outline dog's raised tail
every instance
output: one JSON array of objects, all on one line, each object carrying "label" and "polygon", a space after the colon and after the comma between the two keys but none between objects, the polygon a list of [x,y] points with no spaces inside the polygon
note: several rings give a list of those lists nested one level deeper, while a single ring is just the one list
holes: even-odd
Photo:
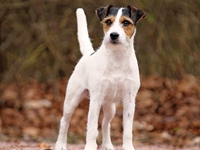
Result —
[{"label": "dog's raised tail", "polygon": [[94,50],[92,46],[92,44],[90,40],[88,32],[87,23],[86,17],[83,9],[82,8],[78,8],[76,12],[77,18],[77,26],[78,32],[77,30],[79,44],[80,46],[80,50],[82,54],[82,55],[91,54],[95,51]]}]

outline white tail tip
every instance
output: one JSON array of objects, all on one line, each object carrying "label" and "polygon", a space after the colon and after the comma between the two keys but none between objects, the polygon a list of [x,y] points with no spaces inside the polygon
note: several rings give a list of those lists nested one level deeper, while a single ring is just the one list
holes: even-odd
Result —
[{"label": "white tail tip", "polygon": [[78,8],[76,11],[77,15],[85,13],[84,12],[84,10],[82,8]]}]

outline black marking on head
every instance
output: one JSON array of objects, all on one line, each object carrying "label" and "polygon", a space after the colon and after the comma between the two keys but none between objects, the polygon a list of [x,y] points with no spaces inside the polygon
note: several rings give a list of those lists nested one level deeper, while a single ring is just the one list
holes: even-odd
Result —
[{"label": "black marking on head", "polygon": [[122,15],[124,15],[130,17],[134,23],[136,26],[136,24],[138,21],[146,16],[145,12],[144,12],[140,9],[137,8],[133,6],[128,5],[126,9],[125,7],[122,11]]},{"label": "black marking on head", "polygon": [[119,8],[116,8],[112,7],[109,12],[108,15],[108,16],[111,15],[116,16],[118,12]]},{"label": "black marking on head", "polygon": [[126,16],[130,18],[131,16],[128,8],[124,8],[123,10],[122,8],[122,15]]},{"label": "black marking on head", "polygon": [[109,5],[105,7],[101,7],[97,9],[96,8],[96,13],[98,17],[100,20],[101,21],[105,18],[111,15],[116,16],[118,12],[119,8],[115,8],[111,5]]},{"label": "black marking on head", "polygon": [[[127,6],[127,7],[122,10],[122,15],[124,15],[130,17],[134,23],[136,26],[136,24],[138,21],[146,16],[145,12],[142,11],[142,10],[130,5]],[[112,6],[114,5],[109,5],[105,7],[101,7],[97,9],[96,8],[96,13],[98,17],[100,20],[101,21],[105,18],[111,15],[116,16],[118,12],[119,8],[116,8]]]}]

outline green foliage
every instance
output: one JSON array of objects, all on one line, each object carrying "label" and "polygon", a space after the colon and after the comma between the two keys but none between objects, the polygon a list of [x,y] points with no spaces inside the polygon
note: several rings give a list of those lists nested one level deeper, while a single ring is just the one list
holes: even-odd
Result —
[{"label": "green foliage", "polygon": [[21,0],[3,0],[0,4],[0,74],[1,80],[8,81],[16,80],[18,81],[25,80],[29,78],[35,78],[41,81],[45,81],[59,78],[65,76],[69,76],[73,69],[73,67],[81,56],[79,51],[76,30],[76,18],[75,14],[76,8],[80,7],[84,8],[88,19],[89,33],[95,48],[100,45],[103,35],[102,29],[98,19],[95,14],[95,9],[101,6],[112,4],[118,7],[125,6],[130,4],[142,9],[147,12],[147,17],[137,24],[137,34],[135,40],[135,47],[141,73],[146,75],[155,74],[172,77],[179,78],[185,73],[189,73],[198,76],[200,75],[199,69],[200,63],[200,46],[199,42],[200,36],[200,2],[196,0],[185,0],[181,1],[169,0],[135,0],[134,2],[129,0],[101,1],[92,1],[88,0],[82,1],[76,0],[72,1],[66,0],[31,0],[27,1]]}]

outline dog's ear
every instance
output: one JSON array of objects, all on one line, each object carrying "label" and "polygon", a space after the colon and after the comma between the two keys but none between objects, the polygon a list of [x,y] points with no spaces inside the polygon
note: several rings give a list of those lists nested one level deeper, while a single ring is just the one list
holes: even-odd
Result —
[{"label": "dog's ear", "polygon": [[146,14],[145,12],[140,9],[137,8],[133,6],[128,5],[127,7],[129,11],[130,16],[133,21],[135,24],[136,26],[136,24],[140,19],[145,18]]},{"label": "dog's ear", "polygon": [[109,5],[105,7],[101,7],[96,9],[96,13],[97,15],[101,22],[106,16],[108,16],[109,9],[114,6],[111,5]]}]

